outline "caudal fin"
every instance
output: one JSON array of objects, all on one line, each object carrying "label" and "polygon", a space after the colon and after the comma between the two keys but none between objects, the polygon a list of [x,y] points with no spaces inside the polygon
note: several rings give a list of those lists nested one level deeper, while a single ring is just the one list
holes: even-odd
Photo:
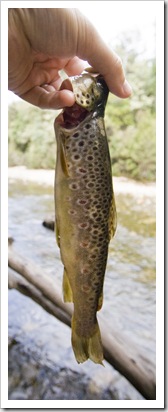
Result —
[{"label": "caudal fin", "polygon": [[95,327],[94,332],[91,337],[83,337],[79,336],[76,332],[76,322],[74,316],[72,319],[72,345],[76,359],[78,363],[82,363],[86,361],[87,359],[91,359],[94,363],[98,363],[104,366],[102,362],[103,360],[103,351],[100,332],[98,324],[98,322]]}]

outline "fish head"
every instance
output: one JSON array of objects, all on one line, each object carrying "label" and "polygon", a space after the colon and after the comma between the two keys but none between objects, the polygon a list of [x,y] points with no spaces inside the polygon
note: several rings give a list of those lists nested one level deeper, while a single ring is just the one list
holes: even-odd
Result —
[{"label": "fish head", "polygon": [[88,110],[89,111],[96,110],[97,107],[101,105],[105,107],[108,95],[108,88],[102,76],[101,75],[97,75],[97,76],[86,73],[79,75],[73,78],[72,79],[72,86],[75,97],[76,103],[81,107]]},{"label": "fish head", "polygon": [[63,81],[60,90],[67,89],[73,91],[75,98],[75,102],[73,106],[69,107],[65,107],[60,115],[56,119],[55,123],[55,127],[61,126],[64,130],[68,129],[68,130],[76,127],[90,115],[99,117],[103,117],[106,104],[108,96],[109,90],[102,75],[98,75],[91,73],[87,73],[85,72],[80,75],[69,78]]}]

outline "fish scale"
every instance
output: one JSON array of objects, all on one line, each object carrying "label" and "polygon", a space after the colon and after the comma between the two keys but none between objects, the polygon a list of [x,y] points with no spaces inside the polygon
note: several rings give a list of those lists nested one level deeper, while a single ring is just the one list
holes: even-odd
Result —
[{"label": "fish scale", "polygon": [[[89,358],[96,363],[102,364],[103,354],[100,332],[96,316],[97,311],[101,308],[103,299],[103,284],[107,260],[109,239],[115,234],[116,224],[116,211],[112,184],[111,165],[107,140],[104,123],[104,111],[108,94],[108,90],[102,76],[93,76],[85,73],[70,80],[76,99],[75,107],[68,108],[68,117],[65,109],[60,118],[55,120],[55,128],[57,143],[57,157],[55,181],[55,199],[57,238],[64,267],[63,286],[64,301],[74,301],[74,312],[72,322],[72,344],[75,356],[79,363],[84,362]],[[80,105],[82,109],[82,120],[80,120]]]}]

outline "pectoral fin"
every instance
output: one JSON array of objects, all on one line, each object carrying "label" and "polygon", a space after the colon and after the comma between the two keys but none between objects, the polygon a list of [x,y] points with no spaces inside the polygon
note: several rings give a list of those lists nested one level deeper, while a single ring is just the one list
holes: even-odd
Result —
[{"label": "pectoral fin", "polygon": [[114,192],[112,195],[112,199],[110,211],[109,220],[109,242],[110,240],[115,234],[116,229],[117,225],[117,217],[115,201],[114,196]]},{"label": "pectoral fin", "polygon": [[73,296],[71,287],[69,281],[66,270],[64,267],[63,282],[63,292],[64,302],[73,302]]},{"label": "pectoral fin", "polygon": [[58,223],[57,219],[56,218],[55,225],[55,231],[56,239],[59,249],[60,247],[60,237]]},{"label": "pectoral fin", "polygon": [[66,161],[65,150],[62,142],[61,141],[60,148],[60,158],[62,170],[67,177],[69,176],[68,171],[67,163]]}]

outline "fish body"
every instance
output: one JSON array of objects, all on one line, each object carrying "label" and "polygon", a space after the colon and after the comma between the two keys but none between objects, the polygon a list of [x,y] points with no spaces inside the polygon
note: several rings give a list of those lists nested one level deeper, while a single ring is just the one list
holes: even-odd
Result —
[{"label": "fish body", "polygon": [[111,165],[107,140],[104,123],[104,111],[108,95],[108,89],[101,75],[96,77],[85,73],[70,80],[75,95],[76,103],[70,108],[66,108],[58,117],[55,122],[55,130],[57,142],[57,158],[55,180],[56,235],[64,267],[63,284],[64,301],[74,301],[74,312],[72,320],[72,344],[77,363],[81,363],[89,358],[96,363],[102,363],[103,353],[100,333],[96,315],[97,311],[101,308],[103,297],[103,285],[108,253],[108,244],[116,229],[116,211],[112,184]]}]

